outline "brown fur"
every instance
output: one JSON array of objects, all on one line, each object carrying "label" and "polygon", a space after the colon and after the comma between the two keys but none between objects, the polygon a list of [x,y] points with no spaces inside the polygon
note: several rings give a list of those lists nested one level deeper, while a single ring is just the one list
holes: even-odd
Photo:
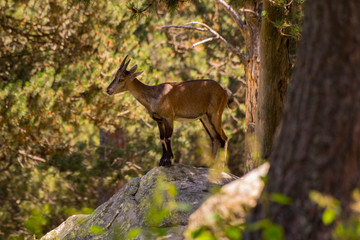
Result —
[{"label": "brown fur", "polygon": [[117,72],[115,78],[107,89],[107,93],[110,95],[125,91],[129,91],[145,107],[152,118],[158,123],[163,149],[163,155],[160,161],[160,166],[170,166],[173,155],[171,148],[171,139],[173,128],[173,121],[191,121],[200,119],[212,141],[213,154],[216,155],[219,147],[226,147],[227,138],[222,127],[221,116],[226,105],[231,104],[231,95],[225,90],[214,80],[194,80],[183,82],[175,82],[162,84],[153,86],[149,86],[142,83],[135,77],[141,73],[136,73],[136,65],[127,72],[126,68],[130,61],[126,62],[127,56]]}]

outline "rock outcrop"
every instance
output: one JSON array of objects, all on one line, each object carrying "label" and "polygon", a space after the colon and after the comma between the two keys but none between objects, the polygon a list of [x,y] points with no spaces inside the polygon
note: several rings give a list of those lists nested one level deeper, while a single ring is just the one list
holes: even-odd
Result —
[{"label": "rock outcrop", "polygon": [[189,218],[188,226],[185,233],[186,239],[192,239],[191,233],[202,228],[217,238],[215,239],[228,239],[224,235],[229,226],[238,226],[245,222],[245,218],[252,208],[256,206],[257,201],[264,187],[264,181],[261,179],[266,176],[271,165],[267,162],[254,169],[239,179],[232,182],[222,187],[219,192],[215,194],[204,202],[199,209],[196,210]]},{"label": "rock outcrop", "polygon": [[183,233],[188,223],[188,218],[210,195],[214,188],[223,186],[225,184],[237,179],[237,177],[226,173],[217,173],[205,168],[199,168],[178,164],[167,168],[163,167],[154,168],[141,178],[135,178],[130,181],[119,191],[106,202],[100,206],[91,215],[75,215],[70,217],[58,227],[44,236],[41,240],[54,239],[141,239],[156,239],[162,235],[161,239],[183,239]]}]

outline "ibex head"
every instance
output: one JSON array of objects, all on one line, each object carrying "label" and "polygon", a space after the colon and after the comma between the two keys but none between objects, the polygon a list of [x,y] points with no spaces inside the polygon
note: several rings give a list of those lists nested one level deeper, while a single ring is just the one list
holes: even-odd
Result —
[{"label": "ibex head", "polygon": [[128,72],[126,69],[129,64],[130,60],[126,61],[128,57],[127,55],[122,62],[117,72],[116,72],[114,80],[111,83],[106,90],[107,94],[111,95],[114,94],[126,91],[127,90],[127,86],[126,86],[129,81],[131,81],[143,72],[135,72],[137,68],[137,65],[134,65]]}]

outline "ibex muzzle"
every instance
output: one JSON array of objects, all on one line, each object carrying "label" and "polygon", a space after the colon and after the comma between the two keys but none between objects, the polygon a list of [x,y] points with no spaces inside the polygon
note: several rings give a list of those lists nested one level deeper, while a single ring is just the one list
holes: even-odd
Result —
[{"label": "ibex muzzle", "polygon": [[160,133],[160,138],[163,151],[159,166],[170,166],[172,157],[174,157],[171,146],[171,139],[173,131],[173,121],[189,120],[191,121],[199,119],[202,123],[212,141],[212,152],[215,157],[219,147],[225,148],[227,138],[223,129],[221,119],[223,111],[226,105],[232,106],[233,100],[231,92],[224,89],[214,80],[194,80],[183,82],[174,82],[151,86],[145,85],[135,78],[143,72],[136,72],[137,65],[133,66],[128,72],[126,69],[129,64],[130,60],[127,61],[128,56],[126,56],[116,73],[115,78],[109,86],[106,91],[110,95],[125,91],[129,91],[147,110],[151,117],[157,122]]}]

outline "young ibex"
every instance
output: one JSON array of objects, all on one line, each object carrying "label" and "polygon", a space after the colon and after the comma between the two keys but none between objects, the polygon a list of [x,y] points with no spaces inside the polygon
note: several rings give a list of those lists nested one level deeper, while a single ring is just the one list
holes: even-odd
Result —
[{"label": "young ibex", "polygon": [[158,124],[163,152],[159,166],[170,166],[172,157],[174,157],[171,146],[171,138],[173,131],[173,120],[181,121],[183,120],[191,121],[200,119],[212,141],[212,153],[216,156],[219,147],[224,148],[227,142],[227,138],[222,127],[221,117],[226,104],[231,108],[233,104],[233,99],[230,91],[224,90],[216,81],[210,80],[195,80],[183,82],[174,82],[151,86],[146,85],[140,82],[136,77],[143,72],[136,72],[137,65],[133,66],[128,72],[126,69],[130,61],[127,61],[127,55],[122,62],[116,74],[114,79],[105,91],[110,95],[126,91],[129,91],[146,109],[150,115]]}]

